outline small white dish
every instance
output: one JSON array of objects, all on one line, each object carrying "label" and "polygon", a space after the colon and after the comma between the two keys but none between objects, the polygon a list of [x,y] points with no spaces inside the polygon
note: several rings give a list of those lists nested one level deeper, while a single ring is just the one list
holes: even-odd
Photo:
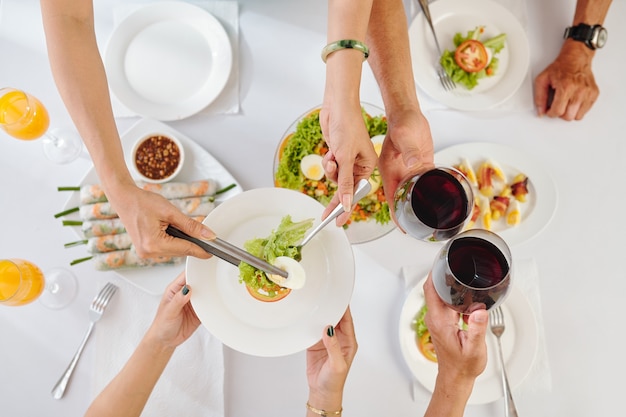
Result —
[{"label": "small white dish", "polygon": [[[180,140],[174,135],[170,133],[154,132],[142,136],[137,140],[133,146],[131,154],[132,166],[135,170],[135,174],[141,179],[146,182],[158,184],[167,182],[173,180],[182,170],[185,160],[185,152],[184,147]],[[145,146],[151,146],[149,142],[152,142],[152,146],[157,148],[154,153],[150,152],[154,155],[153,160],[147,161]],[[159,165],[166,171],[161,177],[157,171]],[[173,151],[175,165],[167,162],[171,157]],[[155,175],[147,175],[152,171]],[[165,147],[171,147],[171,149],[162,149]]]},{"label": "small white dish", "polygon": [[197,113],[214,101],[220,94],[228,82],[233,64],[232,47],[228,35],[218,19],[201,7],[180,1],[164,1],[140,7],[129,15],[116,27],[109,40],[103,57],[111,90],[121,103],[134,113],[149,118],[165,121],[183,119]]}]

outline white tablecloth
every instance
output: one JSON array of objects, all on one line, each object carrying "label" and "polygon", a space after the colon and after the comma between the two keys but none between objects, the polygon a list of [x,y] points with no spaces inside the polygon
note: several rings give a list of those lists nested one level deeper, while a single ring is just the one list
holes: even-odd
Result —
[{"label": "white tablecloth", "polygon": [[[583,122],[568,122],[536,117],[532,111],[500,114],[497,118],[454,111],[427,111],[437,150],[462,142],[485,141],[512,146],[531,154],[552,173],[560,196],[556,215],[539,236],[513,248],[515,258],[536,260],[547,356],[552,380],[551,391],[515,398],[520,415],[586,417],[593,415],[618,415],[622,407],[622,382],[626,369],[621,341],[622,295],[626,290],[622,261],[626,224],[621,217],[626,156],[623,70],[626,66],[621,40],[626,38],[622,17],[626,15],[626,2],[614,1],[605,24],[610,34],[606,47],[596,52],[593,68],[602,94]],[[240,115],[200,114],[170,125],[195,140],[221,162],[246,189],[271,186],[274,152],[280,137],[298,115],[322,101],[325,67],[318,55],[326,40],[326,3],[297,0],[240,0],[239,5],[240,51]],[[381,239],[355,247],[357,277],[352,308],[360,348],[345,387],[344,416],[421,415],[426,406],[413,400],[412,377],[398,348],[397,321],[406,292],[400,268],[411,263],[428,270],[437,248],[394,231]],[[118,279],[115,273],[97,273],[86,263],[73,267],[81,285],[76,300],[66,309],[49,311],[37,302],[20,308],[0,308],[1,356],[0,395],[3,416],[81,416],[93,397],[96,374],[95,342],[89,343],[64,400],[53,400],[49,392],[69,361],[86,329],[88,304],[106,280]],[[67,197],[55,191],[58,185],[75,185],[90,166],[84,158],[62,167],[46,161],[38,141],[27,143],[14,140],[0,132],[0,257],[27,257],[45,269],[67,265],[76,256],[62,245],[77,239],[73,232],[62,227],[52,214],[62,208]],[[257,358],[224,349],[224,414],[229,417],[304,416],[306,399],[305,358],[302,353],[280,358]],[[71,125],[50,73],[36,0],[2,0],[0,7],[1,84],[20,87],[37,95],[49,108],[54,126]],[[553,59],[562,44],[563,28],[571,23],[575,0],[527,0],[531,74],[535,75]],[[113,29],[112,11],[122,0],[95,1],[97,33],[102,44]],[[383,103],[369,68],[365,65],[360,99],[379,105]],[[502,400],[487,405],[467,407],[466,416],[502,416]],[[125,131],[135,119],[118,119],[119,131]],[[277,403],[274,389],[279,385],[285,393]],[[144,310],[142,320],[150,320],[154,310]]]}]

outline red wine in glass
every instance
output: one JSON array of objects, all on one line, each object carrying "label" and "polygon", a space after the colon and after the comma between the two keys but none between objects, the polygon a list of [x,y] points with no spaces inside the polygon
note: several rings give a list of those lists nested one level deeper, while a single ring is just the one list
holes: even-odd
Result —
[{"label": "red wine in glass", "polygon": [[452,168],[439,167],[412,178],[399,187],[394,197],[394,206],[396,218],[399,226],[406,232],[412,236],[420,239],[440,241],[449,239],[459,233],[464,227],[471,214],[473,207],[473,194],[468,180],[458,171]]},{"label": "red wine in glass", "polygon": [[494,233],[484,230],[470,230],[453,238],[443,247],[434,263],[432,274],[434,286],[441,299],[452,308],[461,313],[468,314],[478,308],[490,309],[502,303],[508,293],[510,285],[512,259],[510,251],[504,240]]}]

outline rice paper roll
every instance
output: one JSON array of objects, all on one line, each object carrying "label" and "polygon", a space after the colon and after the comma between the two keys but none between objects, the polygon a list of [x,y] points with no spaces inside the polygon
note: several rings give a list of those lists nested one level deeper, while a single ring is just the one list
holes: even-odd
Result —
[{"label": "rice paper roll", "polygon": [[[139,181],[135,182],[139,188],[156,193],[167,199],[176,199],[192,197],[209,196],[215,195],[218,185],[216,181],[211,179],[206,179],[188,182],[169,182],[161,184],[156,184]],[[88,184],[80,187],[80,205],[90,204],[108,201],[103,189],[99,184]]]},{"label": "rice paper roll", "polygon": [[119,218],[112,219],[100,220],[82,221],[81,229],[86,238],[90,238],[109,235],[114,235],[124,233],[126,233],[126,229]]},{"label": "rice paper roll", "polygon": [[82,205],[80,206],[79,211],[80,218],[84,221],[89,220],[95,220],[110,219],[118,217],[118,215],[109,202],[101,202],[97,203]]},{"label": "rice paper roll", "polygon": [[87,240],[87,248],[88,252],[94,254],[111,252],[113,251],[129,249],[132,245],[132,241],[128,233],[123,233],[119,234],[93,237]]},{"label": "rice paper roll", "polygon": [[[117,217],[112,219],[96,220],[83,221],[81,227],[82,231],[86,239],[105,236],[122,234],[127,232],[121,220]],[[199,222],[202,222],[206,216],[202,215],[200,216],[192,216],[193,219]]]},{"label": "rice paper roll", "polygon": [[115,270],[125,268],[138,268],[165,265],[173,265],[182,263],[185,257],[166,257],[164,256],[156,258],[140,258],[136,253],[132,246],[130,249],[98,254],[95,254],[92,259],[95,269],[101,271]]},{"label": "rice paper roll", "polygon": [[[196,197],[168,200],[184,214],[191,216],[207,216],[215,207],[214,196],[203,196],[201,197]],[[110,219],[118,217],[117,213],[109,202],[102,202],[90,204],[80,206],[79,211],[80,218],[84,221]]]},{"label": "rice paper roll", "polygon": [[209,214],[215,207],[214,198],[211,196],[200,197],[179,199],[170,200],[170,202],[182,212],[189,216],[205,216]]}]

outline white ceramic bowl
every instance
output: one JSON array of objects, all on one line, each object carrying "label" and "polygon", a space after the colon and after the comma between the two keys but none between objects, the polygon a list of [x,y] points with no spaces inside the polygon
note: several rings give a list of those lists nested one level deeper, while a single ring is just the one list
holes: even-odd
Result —
[{"label": "white ceramic bowl", "polygon": [[[133,146],[132,151],[132,165],[137,176],[142,180],[151,183],[162,183],[167,182],[175,178],[181,170],[184,164],[185,155],[184,148],[180,140],[170,133],[155,132],[140,137]],[[168,146],[172,146],[172,149],[177,149],[178,159],[175,167],[166,159],[171,158],[172,150],[168,148],[164,153],[162,149]],[[150,152],[151,155],[146,155],[145,142],[149,141],[153,144],[154,152]],[[139,162],[139,155],[143,155],[142,159],[143,163]],[[154,175],[148,175],[151,170]],[[142,165],[149,165],[144,169]],[[160,169],[165,172],[159,174]]]}]

